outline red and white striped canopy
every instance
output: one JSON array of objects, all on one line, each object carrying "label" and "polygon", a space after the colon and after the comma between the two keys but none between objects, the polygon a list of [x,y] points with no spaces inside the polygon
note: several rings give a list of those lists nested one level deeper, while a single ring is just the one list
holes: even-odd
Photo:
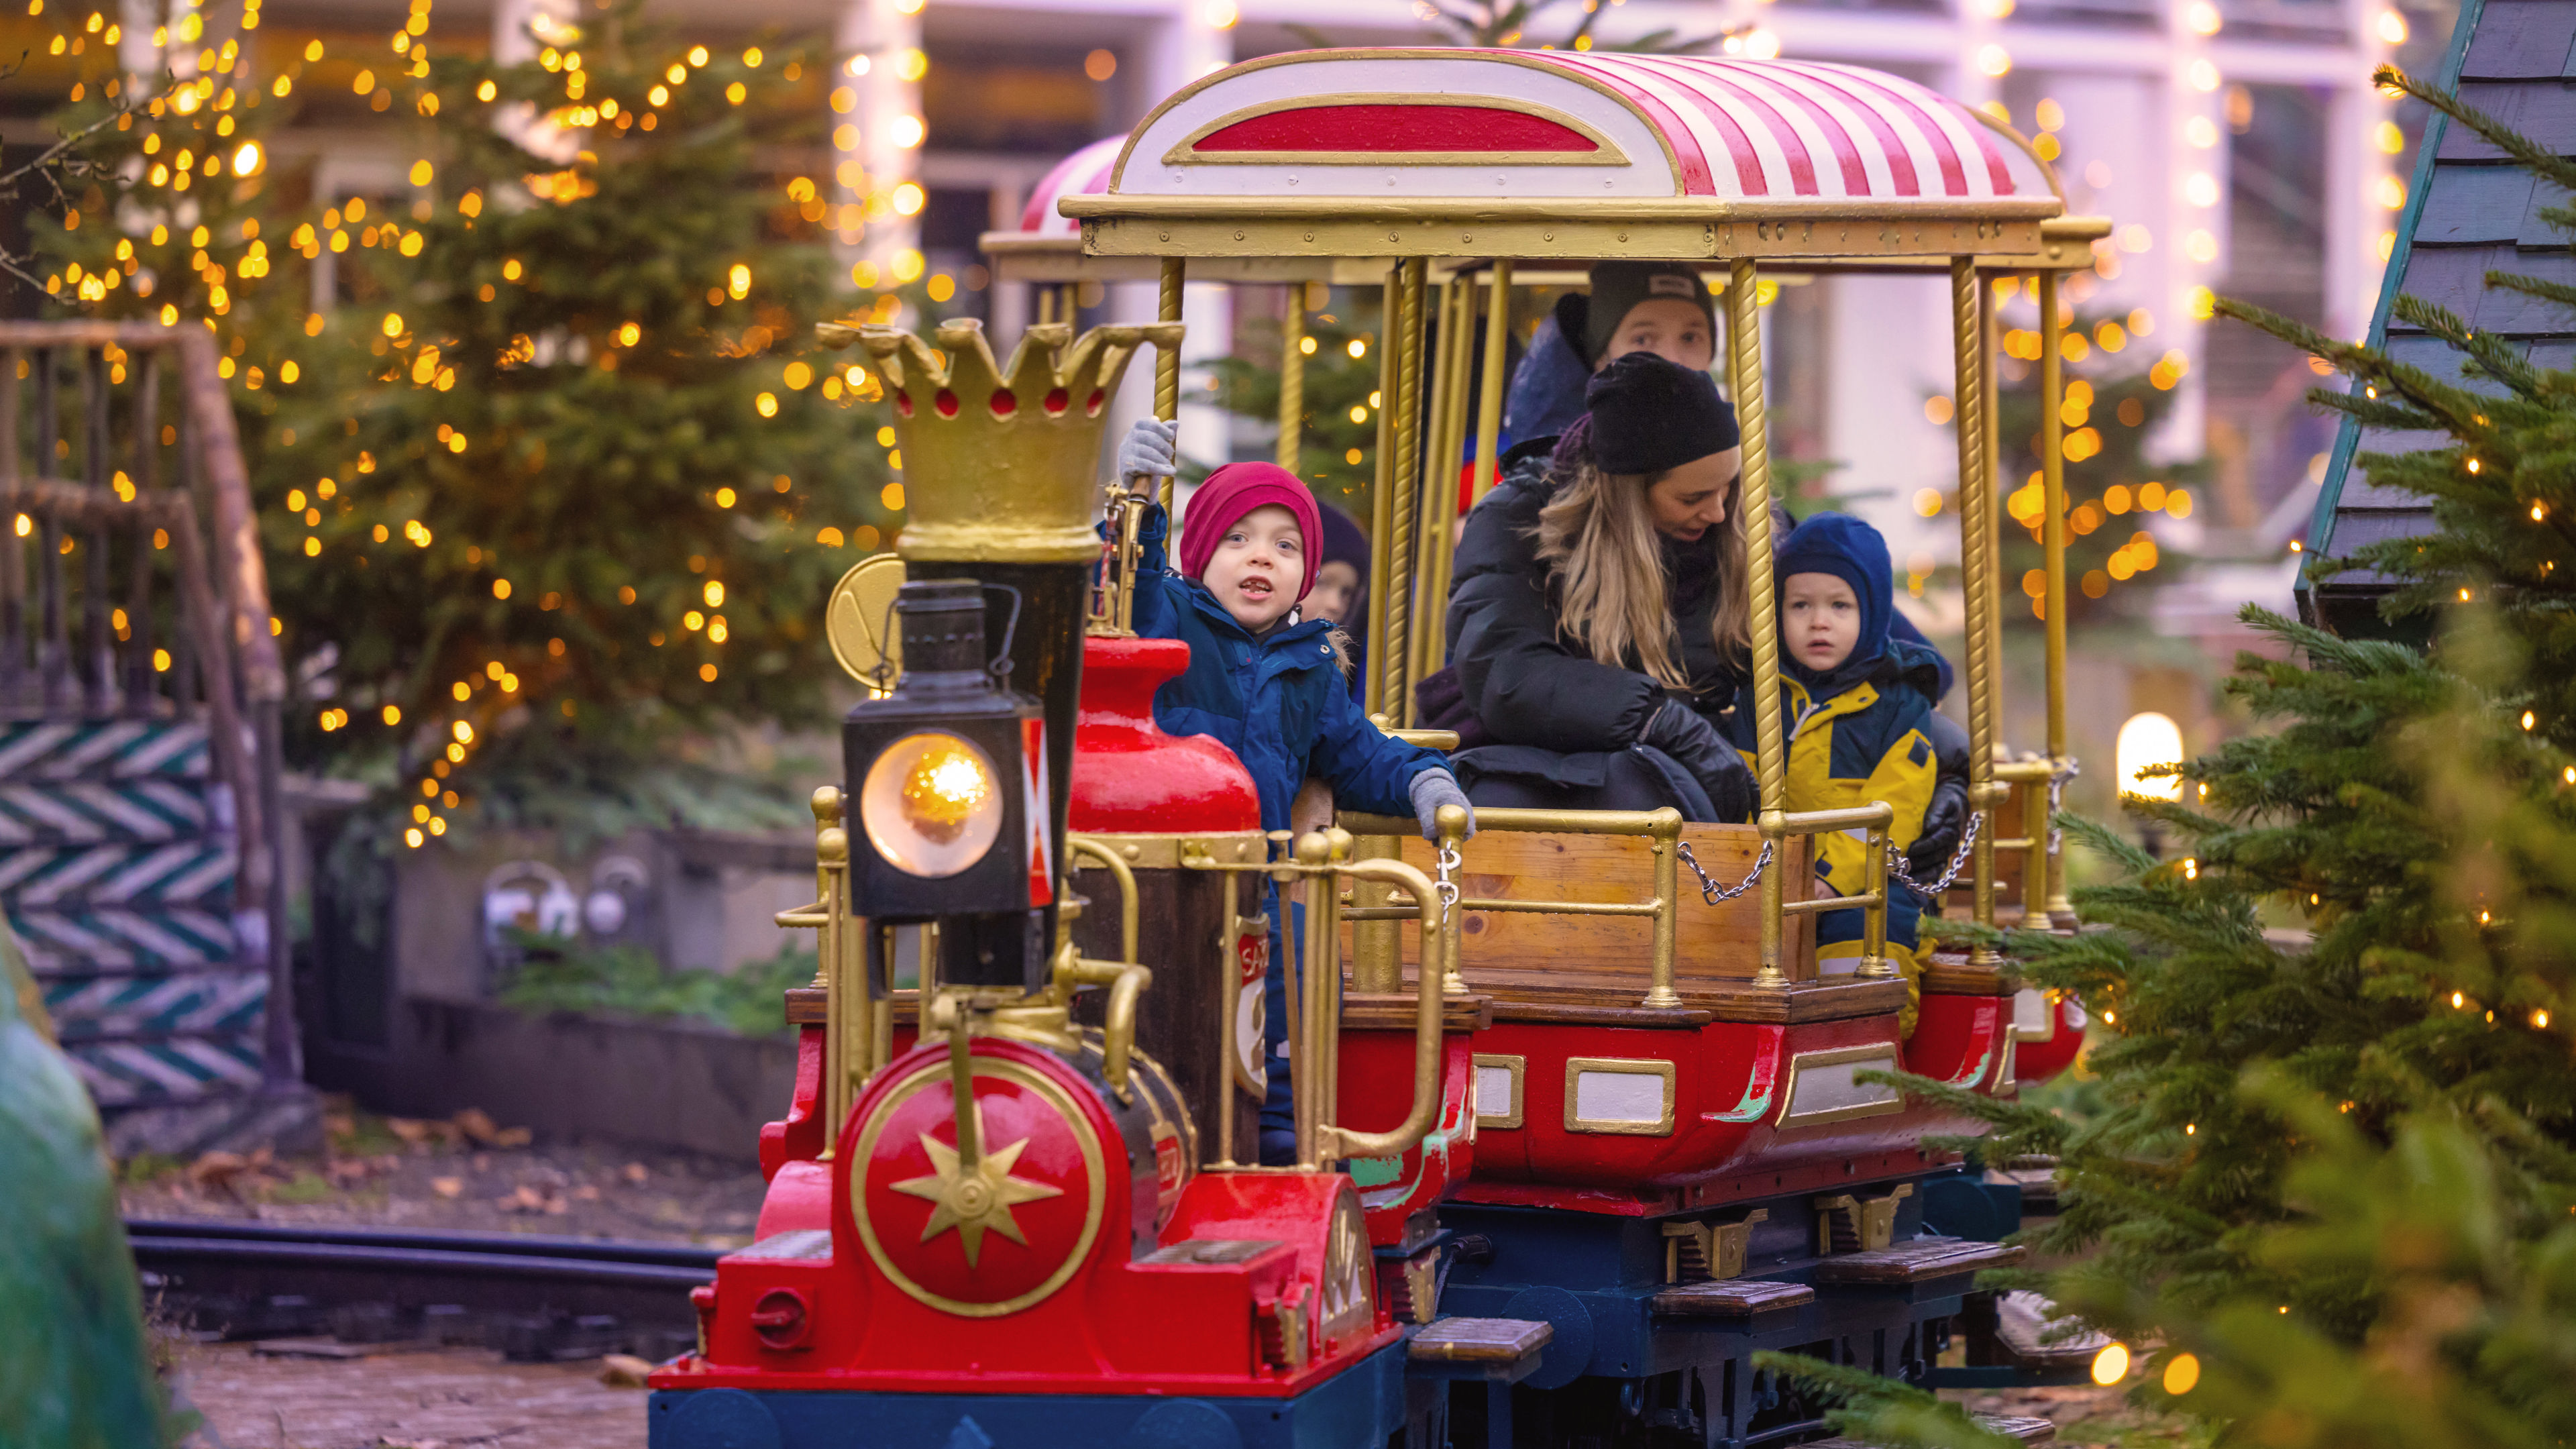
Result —
[{"label": "red and white striped canopy", "polygon": [[1065,196],[1107,193],[1118,160],[1129,138],[1123,134],[1104,138],[1075,151],[1052,167],[1035,187],[1020,219],[1019,236],[1079,241],[1079,223],[1060,214],[1056,204]]},{"label": "red and white striped canopy", "polygon": [[1854,66],[1795,61],[1543,51],[1463,50],[1316,50],[1263,58],[1220,71],[1173,96],[1138,129],[1105,188],[1111,196],[1337,198],[1400,201],[1473,197],[1513,200],[1851,202],[1952,213],[1990,201],[2054,202],[2060,198],[2046,168],[2008,127],[1910,80]]}]

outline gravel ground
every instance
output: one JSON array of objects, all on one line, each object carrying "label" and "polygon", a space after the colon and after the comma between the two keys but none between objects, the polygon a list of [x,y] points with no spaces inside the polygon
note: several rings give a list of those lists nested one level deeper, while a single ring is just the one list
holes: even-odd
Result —
[{"label": "gravel ground", "polygon": [[504,1362],[495,1352],[465,1349],[398,1351],[342,1361],[270,1355],[246,1344],[205,1344],[181,1349],[176,1381],[180,1402],[204,1416],[189,1449],[605,1449],[638,1449],[645,1443],[645,1392],[603,1383],[600,1363],[531,1365]]},{"label": "gravel ground", "polygon": [[502,1127],[477,1110],[443,1122],[373,1117],[341,1104],[329,1113],[326,1151],[314,1159],[211,1153],[196,1160],[138,1159],[121,1164],[123,1209],[128,1218],[249,1218],[278,1223],[319,1223],[696,1242],[722,1248],[744,1245],[756,1218],[765,1183],[750,1161],[636,1150],[612,1144],[533,1142],[527,1130]]}]

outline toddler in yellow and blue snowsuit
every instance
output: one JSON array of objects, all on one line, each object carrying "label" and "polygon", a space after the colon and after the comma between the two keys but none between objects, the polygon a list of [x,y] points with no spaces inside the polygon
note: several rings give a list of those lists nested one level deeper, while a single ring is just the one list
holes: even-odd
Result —
[{"label": "toddler in yellow and blue snowsuit", "polygon": [[[1793,811],[1851,807],[1883,800],[1895,809],[1890,839],[1901,854],[1921,831],[1938,770],[1925,727],[1939,694],[1939,658],[1929,647],[1890,635],[1893,606],[1891,557],[1881,534],[1850,514],[1822,513],[1797,526],[1777,555],[1782,711],[1787,740],[1786,807]],[[1850,831],[1816,837],[1817,877],[1826,894],[1858,894],[1866,890],[1865,831]],[[1920,903],[1904,886],[1891,882],[1887,913],[1887,952],[1909,984],[1905,1030],[1913,1029]],[[1856,971],[1864,945],[1864,912],[1853,908],[1817,916],[1819,968],[1828,975]],[[1758,705],[1749,682],[1733,715],[1733,743],[1751,760]]]}]

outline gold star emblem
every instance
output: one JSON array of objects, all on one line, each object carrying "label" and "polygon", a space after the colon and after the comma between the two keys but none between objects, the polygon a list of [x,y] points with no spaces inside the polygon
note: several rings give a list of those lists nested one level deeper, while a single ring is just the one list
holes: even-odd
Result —
[{"label": "gold star emblem", "polygon": [[[924,1131],[918,1139],[933,1165],[933,1175],[892,1183],[892,1190],[930,1201],[936,1205],[919,1238],[925,1243],[951,1227],[957,1228],[970,1270],[978,1264],[983,1235],[988,1229],[1024,1246],[1027,1241],[1011,1213],[1013,1205],[1060,1196],[1061,1188],[1011,1177],[1011,1171],[1030,1138],[988,1153],[972,1168],[962,1168],[958,1151]],[[986,1141],[980,1101],[974,1105],[977,1141]]]}]

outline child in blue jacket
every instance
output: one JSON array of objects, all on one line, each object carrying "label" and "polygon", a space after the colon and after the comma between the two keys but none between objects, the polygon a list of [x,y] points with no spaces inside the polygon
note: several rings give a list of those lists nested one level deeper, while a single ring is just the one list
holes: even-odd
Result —
[{"label": "child in blue jacket", "polygon": [[[1290,829],[1290,804],[1309,775],[1328,781],[1340,807],[1381,814],[1414,813],[1429,838],[1439,806],[1469,803],[1438,753],[1399,742],[1372,724],[1347,692],[1341,643],[1331,620],[1299,618],[1297,605],[1316,584],[1324,535],[1312,493],[1292,474],[1270,463],[1235,463],[1214,470],[1189,501],[1181,534],[1179,573],[1165,566],[1166,517],[1159,506],[1147,507],[1131,622],[1140,636],[1180,639],[1192,647],[1189,670],[1157,689],[1155,721],[1169,733],[1210,735],[1238,755],[1255,782],[1264,830]],[[1262,1117],[1261,1148],[1264,1163],[1287,1163],[1294,1152],[1293,1096],[1280,1060],[1286,1041],[1285,973],[1275,967],[1269,975],[1264,1028],[1272,1065]],[[1140,422],[1119,449],[1119,471],[1131,489],[1173,472],[1175,424]],[[1278,963],[1292,934],[1282,932],[1273,894],[1272,957]]]},{"label": "child in blue jacket", "polygon": [[[1868,524],[1845,513],[1817,513],[1796,528],[1776,556],[1781,656],[1780,702],[1787,743],[1786,808],[1797,812],[1886,802],[1895,808],[1890,840],[1901,855],[1921,832],[1939,767],[1926,728],[1940,691],[1938,657],[1926,646],[1892,636],[1892,566],[1884,538]],[[1864,831],[1816,836],[1817,877],[1826,894],[1859,894],[1867,889]],[[1829,911],[1816,917],[1819,967],[1827,975],[1855,971],[1864,941],[1862,910]],[[1908,983],[1910,999],[1916,994],[1919,903],[1903,885],[1890,880],[1886,951]],[[1748,682],[1730,726],[1734,744],[1752,761],[1758,705]],[[1903,1012],[1904,1030],[1911,1033],[1915,1009]]]}]

